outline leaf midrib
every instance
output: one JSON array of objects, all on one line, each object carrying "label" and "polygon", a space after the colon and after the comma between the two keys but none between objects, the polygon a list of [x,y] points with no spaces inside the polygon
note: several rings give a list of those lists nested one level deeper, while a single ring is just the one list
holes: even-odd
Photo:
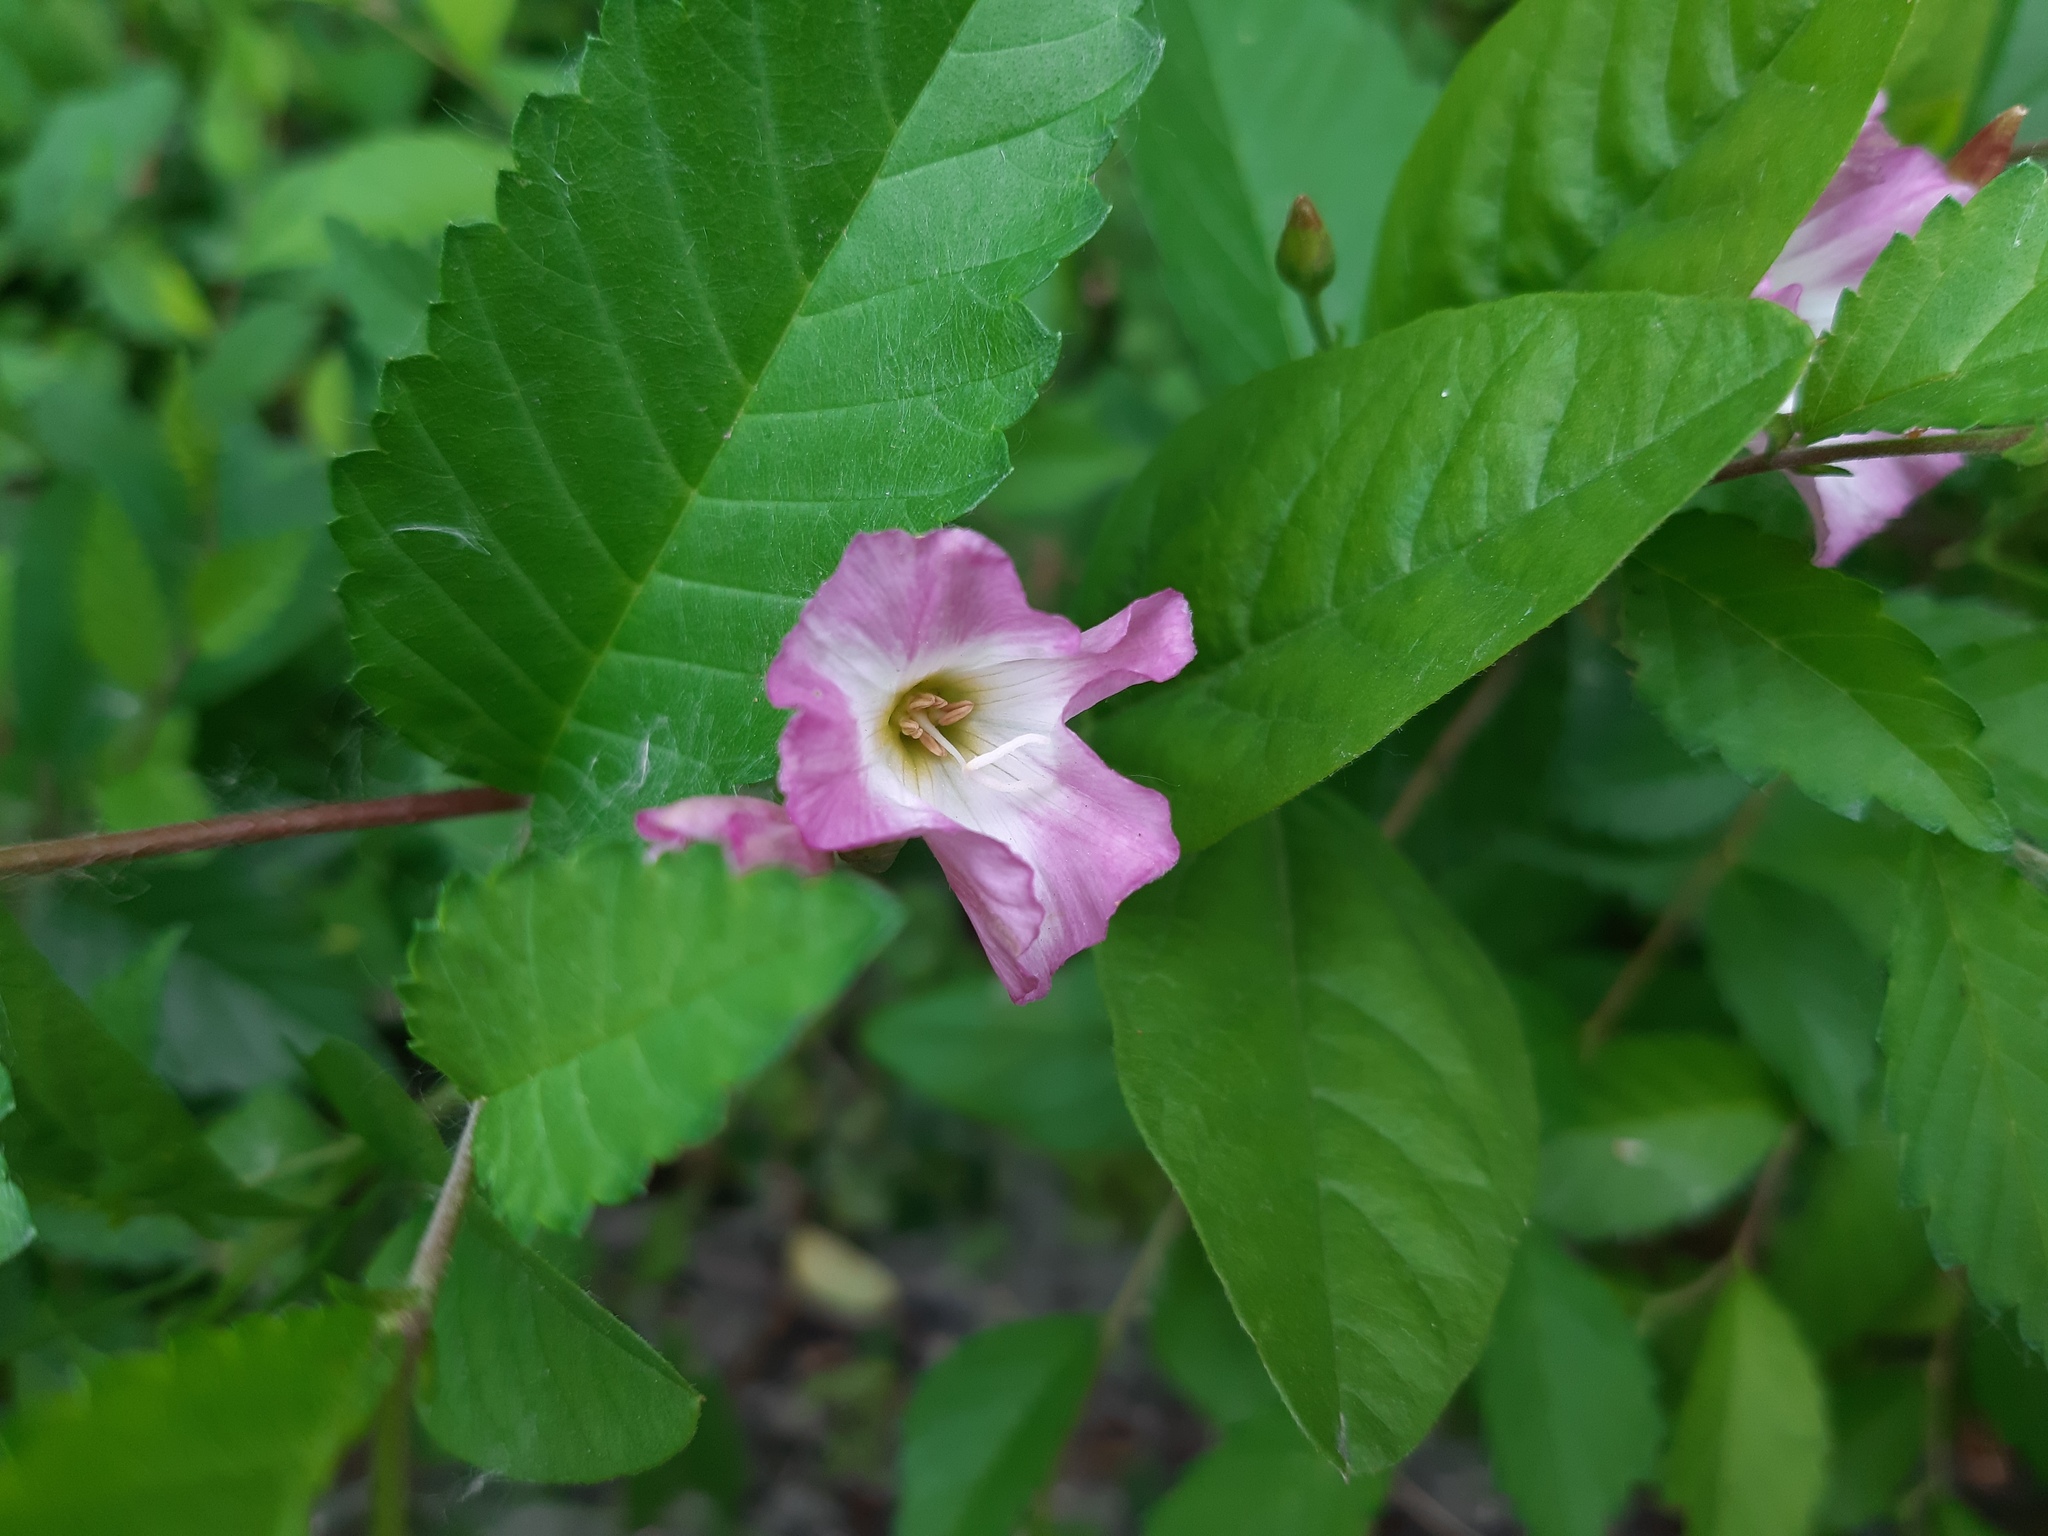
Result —
[{"label": "leaf midrib", "polygon": [[[876,158],[874,169],[815,269],[805,279],[757,375],[749,380],[718,442],[693,483],[674,462],[667,443],[658,430],[653,433],[664,459],[687,489],[665,536],[644,570],[630,581],[631,595],[620,604],[618,613],[562,710],[560,719],[535,762],[542,773],[556,760],[561,741],[579,717],[581,701],[606,658],[611,655],[628,620],[638,608],[647,587],[662,564],[726,448],[732,440],[760,386],[771,373],[812,292],[831,265],[853,225],[882,180],[903,133],[951,56],[969,19],[976,13],[983,0],[969,0],[948,36],[927,79],[904,114],[893,122],[887,145]],[[677,207],[676,187],[668,169],[672,155],[667,133],[658,133],[655,138],[664,170],[662,185],[664,200]],[[770,157],[778,198],[783,204],[782,228],[786,239],[792,222],[781,179],[780,162]],[[610,325],[609,302],[601,288],[592,287]],[[636,75],[646,84],[641,52],[635,48]],[[729,357],[730,344],[721,325],[712,325]],[[651,91],[639,93],[651,120]],[[761,46],[758,25],[750,31],[754,48]],[[766,71],[762,75],[764,95],[769,91]],[[634,394],[640,396],[638,380],[634,379]],[[584,252],[581,238],[576,242],[579,253]],[[650,412],[647,417],[651,429],[655,421]]]}]

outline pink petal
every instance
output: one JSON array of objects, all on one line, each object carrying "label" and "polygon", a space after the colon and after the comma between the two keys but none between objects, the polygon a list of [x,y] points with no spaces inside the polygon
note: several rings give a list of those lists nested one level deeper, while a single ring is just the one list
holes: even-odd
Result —
[{"label": "pink petal", "polygon": [[[1963,466],[1966,461],[1962,455],[1939,454],[1851,462],[1842,466],[1850,473],[1836,476],[1787,476],[1808,505],[1814,519],[1817,549],[1815,563],[1822,566],[1836,566],[1851,550],[1900,516],[1916,500]],[[1883,439],[1887,434],[1864,434],[1835,441],[1857,442]]]},{"label": "pink petal", "polygon": [[1195,657],[1191,610],[1185,596],[1169,588],[1141,599],[1079,636],[1080,649],[1066,681],[1073,690],[1064,707],[1063,718],[1069,718],[1139,682],[1163,682],[1177,675]]},{"label": "pink petal", "polygon": [[1966,203],[1979,188],[1952,175],[1940,159],[1923,148],[1899,145],[1881,122],[1886,99],[1880,96],[1840,170],[1759,284],[1753,296],[1782,304],[1822,333],[1831,327],[1843,293],[1857,286],[1895,235],[1916,235],[1929,214],[1945,197]]},{"label": "pink petal", "polygon": [[832,866],[831,855],[807,845],[782,805],[747,796],[700,796],[640,812],[635,819],[636,832],[650,844],[650,857],[699,843],[715,843],[724,849],[729,867],[738,875],[768,864],[788,866],[807,874],[825,874]]}]

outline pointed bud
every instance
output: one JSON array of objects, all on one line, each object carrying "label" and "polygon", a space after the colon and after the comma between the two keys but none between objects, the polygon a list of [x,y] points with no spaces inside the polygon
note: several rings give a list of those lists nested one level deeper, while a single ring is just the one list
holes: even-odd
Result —
[{"label": "pointed bud", "polygon": [[1979,187],[1986,186],[2006,170],[2021,125],[2027,114],[2027,107],[2015,106],[2003,112],[1965,144],[1949,162],[1949,173],[1957,180]]},{"label": "pointed bud", "polygon": [[1317,296],[1333,279],[1336,266],[1334,244],[1312,200],[1304,194],[1294,201],[1276,251],[1276,267],[1284,283],[1303,296]]}]

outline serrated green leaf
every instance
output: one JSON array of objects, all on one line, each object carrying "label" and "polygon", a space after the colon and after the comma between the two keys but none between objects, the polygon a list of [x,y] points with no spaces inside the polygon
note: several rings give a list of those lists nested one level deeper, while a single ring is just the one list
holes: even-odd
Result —
[{"label": "serrated green leaf", "polygon": [[2000,803],[2020,829],[2038,844],[2048,845],[2048,629],[2031,626],[2009,637],[1964,645],[1943,658],[1943,679],[1977,711],[1985,725],[1976,750],[1992,773]]},{"label": "serrated green leaf", "polygon": [[1524,1239],[1494,1322],[1493,1334],[1476,1378],[1493,1473],[1532,1536],[1603,1536],[1635,1485],[1652,1477],[1665,1430],[1655,1375],[1645,1344],[1614,1295],[1598,1276],[1538,1229]]},{"label": "serrated green leaf", "polygon": [[1685,1513],[1689,1536],[1805,1536],[1824,1487],[1829,1449],[1829,1428],[1823,1383],[1797,1328],[1760,1280],[1738,1265],[1718,1299],[1675,1425],[1664,1485],[1669,1498]]},{"label": "serrated green leaf", "polygon": [[1369,309],[1370,327],[1385,330],[1434,309],[1552,288],[1653,289],[1733,297],[1750,292],[1835,173],[1857,135],[1912,14],[1911,0],[1782,0],[1767,7],[1696,6],[1681,0],[1521,0],[1465,58],[1404,169],[1387,216]]},{"label": "serrated green leaf", "polygon": [[1855,291],[1844,296],[1834,327],[1821,343],[1800,400],[1799,430],[1813,440],[1857,432],[2037,422],[2048,417],[2048,170],[2025,162],[2002,175],[1964,207],[1950,200],[1934,208],[1916,238],[1894,240]]},{"label": "serrated green leaf", "polygon": [[439,1446],[475,1466],[529,1483],[595,1483],[637,1472],[666,1460],[687,1444],[697,1424],[700,1396],[656,1350],[531,1250],[517,1242],[487,1211],[473,1208],[465,1215],[433,1316],[432,1350],[416,1391],[421,1421]]},{"label": "serrated green leaf", "polygon": [[1356,330],[1384,207],[1402,159],[1428,114],[1437,92],[1415,76],[1391,27],[1360,7],[1340,0],[1163,0],[1158,15],[1166,46],[1159,70],[1134,121],[1129,150],[1172,303],[1209,387],[1220,390],[1312,350],[1299,300],[1279,279],[1273,255],[1291,203],[1299,194],[1313,197],[1336,246],[1338,271],[1321,298],[1332,319]]},{"label": "serrated green leaf", "polygon": [[1181,428],[1119,505],[1095,553],[1088,606],[1100,612],[1167,585],[1192,602],[1199,654],[1186,674],[1101,723],[1093,738],[1113,765],[1170,793],[1182,845],[1199,848],[1327,776],[1432,701],[1577,604],[1643,536],[1727,460],[1783,400],[1810,345],[1810,332],[1765,305],[1627,295],[1544,295],[1425,319],[1398,334],[1296,363],[1247,384]]},{"label": "serrated green leaf", "polygon": [[1194,1233],[1186,1232],[1176,1241],[1164,1267],[1147,1322],[1147,1339],[1154,1361],[1177,1390],[1216,1424],[1227,1426],[1285,1411],[1253,1344],[1239,1322]]},{"label": "serrated green leaf", "polygon": [[0,913],[0,1062],[11,1075],[18,1101],[16,1112],[0,1124],[0,1139],[14,1173],[32,1189],[44,1187],[85,1195],[119,1212],[165,1210],[187,1215],[279,1215],[279,1203],[240,1184],[205,1143],[195,1122],[176,1096],[95,1020],[83,1002],[59,980],[10,915]]},{"label": "serrated green leaf", "polygon": [[424,1110],[368,1052],[352,1042],[329,1039],[306,1061],[308,1076],[350,1129],[363,1140],[373,1157],[392,1170],[417,1182],[438,1184],[447,1174],[451,1156]]},{"label": "serrated green leaf", "polygon": [[2048,1345],[2048,1146],[2039,1129],[2048,1123],[2048,899],[2002,861],[1929,837],[1916,850],[1908,894],[1894,940],[1883,1028],[1888,1116],[1901,1136],[1905,1189],[1926,1210],[1929,1240],[1944,1264],[1967,1264],[1972,1291],[1994,1308],[2017,1308],[2020,1328],[2038,1349]]},{"label": "serrated green leaf", "polygon": [[117,1356],[96,1365],[83,1388],[21,1409],[4,1427],[9,1457],[0,1462],[0,1530],[89,1536],[272,1536],[306,1528],[313,1500],[323,1490],[342,1451],[359,1434],[396,1362],[396,1340],[363,1308],[339,1306],[249,1317],[229,1328],[185,1334],[160,1353]]},{"label": "serrated green leaf", "polygon": [[895,1536],[1011,1536],[1040,1487],[1049,1479],[1093,1382],[1099,1351],[1098,1324],[1092,1316],[1055,1315],[985,1330],[968,1338],[923,1377],[903,1419]]},{"label": "serrated green leaf", "polygon": [[855,0],[760,12],[613,0],[582,67],[582,97],[537,98],[522,115],[496,225],[450,233],[428,356],[388,368],[376,452],[337,462],[338,539],[356,570],[344,585],[366,696],[421,746],[477,777],[539,792],[542,827],[563,834],[692,792],[722,791],[770,774],[779,717],[760,694],[767,661],[806,598],[861,528],[935,526],[978,503],[1007,467],[1002,429],[1021,415],[1054,363],[1056,343],[1020,301],[1104,216],[1089,176],[1158,53],[1128,0],[942,0],[878,12]]},{"label": "serrated green leaf", "polygon": [[1355,1536],[1369,1528],[1383,1501],[1388,1478],[1383,1475],[1344,1477],[1312,1448],[1283,1413],[1233,1426],[1219,1445],[1196,1461],[1146,1516],[1142,1536],[1240,1536],[1249,1531],[1285,1532],[1289,1536]]},{"label": "serrated green leaf", "polygon": [[1098,958],[1127,1100],[1149,1144],[1177,1186],[1236,1311],[1295,1417],[1323,1455],[1352,1471],[1372,1471],[1397,1461],[1422,1437],[1478,1355],[1526,1213],[1534,1164],[1535,1104],[1513,1005],[1483,953],[1407,863],[1347,803],[1322,794],[1297,801],[1198,855],[1124,905]]},{"label": "serrated green leaf", "polygon": [[652,1164],[714,1134],[723,1122],[728,1094],[775,1059],[809,1018],[830,1003],[896,929],[899,909],[880,887],[846,874],[806,881],[780,867],[733,878],[717,849],[704,845],[648,864],[632,846],[591,844],[570,857],[535,857],[478,880],[457,880],[445,892],[436,922],[415,940],[411,979],[401,988],[416,1049],[471,1097],[488,1097],[476,1134],[477,1169],[509,1220],[575,1229],[595,1204],[623,1199],[641,1187]]},{"label": "serrated green leaf", "polygon": [[1843,815],[1856,816],[1875,799],[1930,830],[1947,830],[1974,846],[1996,849],[2010,842],[2010,824],[1993,798],[1991,776],[1971,750],[1982,728],[1973,710],[1941,681],[1934,656],[1908,631],[1883,615],[1876,591],[1850,577],[1812,565],[1797,545],[1766,535],[1741,519],[1696,513],[1674,520],[1639,551],[1623,572],[1625,644],[1638,663],[1637,685],[1682,742],[1718,752],[1731,768],[1758,783],[1782,773],[1810,796]]},{"label": "serrated green leaf", "polygon": [[1643,1236],[1711,1213],[1745,1185],[1782,1134],[1787,1116],[1759,1062],[1731,1042],[1699,1032],[1662,1031],[1621,1037],[1604,1046],[1579,1083],[1576,1114],[1569,1126],[1548,1136],[1544,1144],[1536,1209],[1543,1218],[1573,1237],[1595,1239]]},{"label": "serrated green leaf", "polygon": [[1883,1006],[1885,972],[1833,904],[1787,883],[1750,871],[1735,871],[1716,889],[1707,915],[1707,961],[1718,992],[1753,1049],[1779,1072],[1806,1113],[1839,1143],[1855,1139],[1878,1076],[1877,1032]]},{"label": "serrated green leaf", "polygon": [[1053,1152],[1101,1152],[1138,1144],[1117,1085],[1109,1020],[1087,955],[1063,968],[1045,999],[1019,1008],[994,979],[965,982],[875,1011],[862,1027],[864,1050],[922,1094],[972,1116],[998,1124]]},{"label": "serrated green leaf", "polygon": [[1921,1218],[1902,1198],[1898,1149],[1890,1132],[1874,1122],[1856,1143],[1830,1147],[1820,1156],[1803,1203],[1780,1220],[1774,1232],[1767,1273],[1774,1292],[1798,1318],[1802,1332],[1817,1352],[1826,1355],[1879,1326],[1937,1278]]}]

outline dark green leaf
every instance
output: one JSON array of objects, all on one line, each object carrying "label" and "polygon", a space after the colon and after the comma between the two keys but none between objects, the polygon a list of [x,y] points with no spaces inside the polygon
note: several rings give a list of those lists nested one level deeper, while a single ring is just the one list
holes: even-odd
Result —
[{"label": "dark green leaf", "polygon": [[1404,170],[1387,217],[1369,311],[1371,326],[1382,331],[1434,309],[1563,286],[1739,296],[1751,291],[1839,167],[1864,120],[1912,13],[1911,0],[1781,0],[1767,7],[1692,6],[1681,0],[1523,0],[1467,55]]},{"label": "dark green leaf", "polygon": [[1715,1308],[1677,1419],[1665,1479],[1666,1494],[1685,1513],[1688,1536],[1805,1536],[1824,1488],[1829,1450],[1829,1428],[1823,1383],[1798,1329],[1761,1282],[1739,1266],[1727,1281]]},{"label": "dark green leaf", "polygon": [[1714,1036],[1687,1032],[1627,1034],[1604,1047],[1581,1081],[1577,1119],[1544,1142],[1537,1209],[1544,1218],[1572,1236],[1590,1239],[1644,1235],[1698,1218],[1714,1210],[1746,1184],[1781,1135],[1787,1117],[1759,1063],[1735,1046]]},{"label": "dark green leaf", "polygon": [[1310,1446],[1283,1413],[1232,1427],[1221,1444],[1196,1461],[1146,1516],[1142,1536],[1240,1536],[1253,1531],[1285,1532],[1289,1536],[1356,1536],[1368,1529],[1384,1498],[1387,1479],[1384,1475],[1361,1475],[1346,1479]]},{"label": "dark green leaf", "polygon": [[1212,1421],[1225,1426],[1284,1411],[1252,1341],[1245,1332],[1201,1248],[1200,1239],[1190,1231],[1175,1242],[1152,1302],[1147,1331],[1152,1356],[1171,1383]]},{"label": "dark green leaf", "polygon": [[862,1039],[867,1052],[922,1094],[967,1114],[998,1124],[1049,1150],[1070,1153],[1100,1152],[1138,1143],[1116,1081],[1109,1021],[1088,958],[1083,955],[1060,972],[1045,1000],[1021,1007],[1011,1004],[999,981],[966,982],[876,1011],[865,1024]]},{"label": "dark green leaf", "polygon": [[1771,1248],[1768,1275],[1773,1290],[1800,1321],[1801,1330],[1817,1352],[1827,1355],[1882,1324],[1936,1282],[1936,1273],[1920,1214],[1906,1206],[1901,1195],[1899,1157],[1893,1137],[1876,1123],[1854,1144],[1829,1148],[1821,1155],[1804,1202],[1777,1225]]},{"label": "dark green leaf", "polygon": [[1321,298],[1333,321],[1347,323],[1360,313],[1384,206],[1401,162],[1437,95],[1413,75],[1394,34],[1377,17],[1344,0],[1165,0],[1158,12],[1166,50],[1131,132],[1130,151],[1172,301],[1210,387],[1222,389],[1310,351],[1312,342],[1297,298],[1279,279],[1273,255],[1291,203],[1299,194],[1313,197],[1337,249],[1337,275]]},{"label": "dark green leaf", "polygon": [[352,1042],[328,1040],[307,1060],[307,1071],[316,1087],[380,1163],[405,1177],[423,1183],[439,1184],[448,1171],[450,1156],[431,1120],[421,1107],[373,1057]]},{"label": "dark green leaf", "polygon": [[189,931],[185,925],[174,925],[154,935],[116,971],[95,984],[89,999],[92,1012],[102,1027],[128,1048],[138,1061],[148,1064],[154,1060],[157,1048],[164,992],[170,966]]},{"label": "dark green leaf", "polygon": [[1374,1471],[1400,1458],[1426,1431],[1478,1355],[1526,1213],[1534,1160],[1535,1105],[1513,1005],[1484,955],[1419,877],[1356,810],[1331,796],[1309,796],[1238,832],[1131,899],[1116,918],[1099,964],[1116,1029],[1118,1066],[1135,1119],[1180,1192],[1232,1302],[1293,1414],[1320,1451],[1350,1471]]},{"label": "dark green leaf", "polygon": [[1988,1417],[2002,1439],[2020,1451],[2038,1475],[2048,1465],[2048,1365],[2025,1343],[2011,1336],[2009,1326],[1974,1312],[1966,1323],[1966,1342],[1963,1358],[1970,1397]]},{"label": "dark green leaf", "polygon": [[923,1377],[903,1419],[895,1536],[1011,1536],[1035,1494],[1049,1478],[1094,1380],[1099,1346],[1097,1321],[1091,1316],[1059,1315],[993,1328],[971,1336]]},{"label": "dark green leaf", "polygon": [[339,1306],[249,1317],[230,1328],[186,1334],[159,1353],[117,1356],[94,1367],[83,1389],[33,1402],[6,1423],[8,1458],[0,1462],[0,1530],[81,1536],[272,1536],[306,1528],[313,1500],[324,1489],[338,1456],[361,1431],[396,1359],[395,1337],[383,1331],[373,1313]]},{"label": "dark green leaf", "polygon": [[1914,14],[1887,75],[1887,125],[1903,142],[1925,144],[1939,154],[1953,148],[1965,127],[1976,125],[1969,117],[2011,5],[2008,0],[1916,0]]},{"label": "dark green leaf", "polygon": [[1919,1470],[1926,1443],[1926,1387],[1928,1372],[1921,1366],[1885,1365],[1854,1370],[1829,1382],[1833,1448],[1828,1483],[1819,1510],[1819,1527],[1828,1532],[1861,1532],[1891,1516]]},{"label": "dark green leaf", "polygon": [[2017,1307],[2021,1330],[2038,1348],[2048,1345],[2048,1149],[2037,1129],[2048,1122],[2048,898],[2003,862],[1941,839],[1922,838],[1893,947],[1883,1029],[1888,1116],[1902,1137],[1905,1190],[1926,1209],[1929,1240],[1943,1264],[1966,1264],[1973,1292],[1994,1308]]},{"label": "dark green leaf", "polygon": [[1525,1238],[1494,1322],[1493,1336],[1478,1372],[1478,1389],[1494,1474],[1532,1536],[1603,1536],[1635,1485],[1652,1477],[1665,1427],[1650,1357],[1633,1323],[1601,1279],[1538,1229]]},{"label": "dark green leaf", "polygon": [[87,257],[109,232],[123,204],[135,193],[145,170],[171,125],[181,96],[176,74],[161,65],[137,66],[112,85],[67,97],[45,120],[26,158],[11,169],[12,240],[25,250],[58,266]]},{"label": "dark green leaf", "polygon": [[428,356],[387,369],[376,453],[337,466],[338,537],[357,572],[345,583],[365,695],[419,744],[470,774],[541,793],[543,826],[578,830],[690,792],[727,789],[771,773],[779,718],[760,694],[768,657],[852,533],[868,527],[936,525],[971,508],[1002,478],[1005,428],[1021,414],[1054,364],[1057,344],[1020,301],[1104,216],[1088,176],[1109,145],[1109,125],[1143,86],[1158,49],[1125,0],[943,0],[876,11],[855,0],[757,12],[614,0],[582,67],[582,97],[536,98],[521,116],[496,225],[450,233]]},{"label": "dark green leaf", "polygon": [[717,849],[705,845],[648,864],[634,847],[594,844],[567,858],[532,858],[480,880],[457,879],[445,892],[436,924],[417,938],[404,997],[416,1047],[471,1097],[489,1097],[476,1136],[478,1170],[510,1220],[575,1229],[593,1204],[623,1199],[641,1187],[653,1163],[717,1132],[729,1093],[776,1058],[808,1019],[831,1002],[896,929],[899,910],[880,887],[846,874],[806,881],[779,867],[733,878]]},{"label": "dark green leaf", "polygon": [[1732,769],[1759,783],[1781,773],[1816,800],[1845,815],[1856,816],[1875,799],[1931,830],[1948,830],[1974,846],[2000,848],[2010,841],[2010,826],[1993,798],[1990,775],[1972,751],[1981,729],[1975,713],[1940,680],[1934,655],[1908,631],[1883,615],[1876,590],[1848,576],[1813,566],[1800,548],[1733,518],[1691,513],[1660,530],[1624,569],[1626,644],[1639,663],[1638,685],[1682,742],[1717,751]]},{"label": "dark green leaf", "polygon": [[1946,201],[1934,210],[1915,239],[1894,241],[1856,290],[1844,296],[1834,327],[1819,348],[1797,412],[1802,434],[1814,440],[1855,432],[2033,422],[2048,417],[2048,170],[2024,163],[2007,172],[1965,206]]},{"label": "dark green leaf", "polygon": [[[25,1195],[9,1178],[4,1158],[0,1158],[0,1265],[15,1256],[37,1235]],[[0,1121],[14,1111],[15,1101],[11,1079],[4,1068],[0,1068]]]},{"label": "dark green leaf", "polygon": [[1103,612],[1141,593],[1172,585],[1191,599],[1200,654],[1186,675],[1104,721],[1095,738],[1113,764],[1171,793],[1182,844],[1198,848],[1332,773],[1423,707],[1578,603],[1646,533],[1714,472],[1782,402],[1810,345],[1810,333],[1768,306],[1635,295],[1549,295],[1428,318],[1399,334],[1290,365],[1243,387],[1180,429],[1120,504],[1097,551],[1089,605]]},{"label": "dark green leaf", "polygon": [[700,1397],[666,1360],[634,1332],[510,1234],[486,1211],[474,1207],[465,1215],[434,1313],[431,1355],[416,1392],[422,1421],[438,1445],[476,1466],[530,1483],[594,1483],[641,1471],[673,1456],[689,1440],[697,1424]]},{"label": "dark green leaf", "polygon": [[1788,1083],[1802,1108],[1839,1143],[1855,1139],[1878,1074],[1877,1035],[1884,997],[1884,970],[1832,903],[1788,883],[1749,871],[1736,871],[1715,890],[1706,929],[1708,964],[1720,995],[1750,1044]]},{"label": "dark green leaf", "polygon": [[1978,712],[1985,725],[1976,749],[1992,773],[2001,806],[2037,845],[2048,845],[2048,629],[2039,628],[2008,638],[1965,646],[1944,658],[1944,679]]},{"label": "dark green leaf", "polygon": [[192,1216],[277,1214],[278,1203],[241,1185],[208,1147],[179,1099],[94,1019],[84,1003],[60,981],[10,916],[0,912],[0,1063],[12,1076],[19,1106],[0,1131],[13,1172],[31,1188],[46,1187],[84,1194],[118,1211],[167,1210]]}]

